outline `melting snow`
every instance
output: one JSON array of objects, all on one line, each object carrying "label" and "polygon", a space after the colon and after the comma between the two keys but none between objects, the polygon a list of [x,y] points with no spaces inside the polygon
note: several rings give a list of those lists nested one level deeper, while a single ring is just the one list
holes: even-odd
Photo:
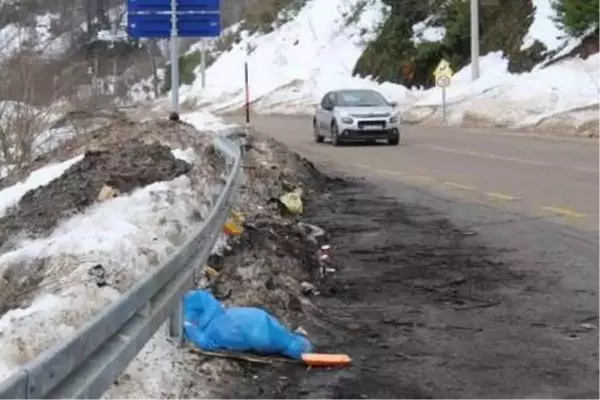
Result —
[{"label": "melting snow", "polygon": [[[43,263],[42,281],[33,293],[33,302],[25,308],[11,310],[0,316],[0,381],[6,378],[19,366],[34,358],[41,352],[71,335],[102,308],[118,299],[122,292],[163,263],[189,236],[197,226],[197,213],[199,209],[204,218],[208,212],[206,205],[213,190],[207,182],[192,182],[188,176],[181,176],[169,182],[158,182],[95,205],[59,224],[49,236],[20,242],[17,247],[0,255],[0,274],[12,266],[17,266],[26,272],[28,264]],[[126,398],[158,398],[167,393],[177,396],[181,389],[180,384],[187,367],[181,360],[186,354],[167,341],[162,329],[145,347],[128,368],[129,379],[110,389],[105,397]],[[81,155],[63,163],[45,167],[32,172],[25,181],[0,191],[0,206],[4,209],[16,203],[27,190],[47,184],[61,175],[68,167],[82,159]],[[222,121],[204,112],[191,115],[195,127],[204,131],[227,127]],[[202,167],[201,160],[192,148],[171,150],[174,156]],[[100,264],[110,285],[98,285],[90,271]],[[223,246],[223,236],[216,247]]]}]

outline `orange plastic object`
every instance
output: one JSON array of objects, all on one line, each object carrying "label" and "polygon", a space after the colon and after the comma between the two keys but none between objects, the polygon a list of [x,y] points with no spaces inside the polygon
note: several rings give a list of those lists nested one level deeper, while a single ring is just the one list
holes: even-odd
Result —
[{"label": "orange plastic object", "polygon": [[229,235],[241,235],[243,232],[243,228],[237,224],[237,223],[230,219],[225,222],[223,229],[224,233],[228,234]]},{"label": "orange plastic object", "polygon": [[333,354],[311,353],[302,353],[302,359],[305,364],[311,366],[321,366],[325,367],[332,366],[345,366],[351,364],[351,359],[348,355],[342,354]]}]

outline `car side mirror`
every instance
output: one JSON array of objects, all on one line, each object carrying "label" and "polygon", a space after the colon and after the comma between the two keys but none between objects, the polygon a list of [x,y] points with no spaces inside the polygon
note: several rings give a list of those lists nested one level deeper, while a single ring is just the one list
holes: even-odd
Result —
[{"label": "car side mirror", "polygon": [[328,104],[327,104],[323,106],[323,109],[328,111],[332,111],[334,107],[332,106],[334,105]]},{"label": "car side mirror", "polygon": [[398,104],[397,102],[391,102],[389,103],[392,108],[396,108]]}]

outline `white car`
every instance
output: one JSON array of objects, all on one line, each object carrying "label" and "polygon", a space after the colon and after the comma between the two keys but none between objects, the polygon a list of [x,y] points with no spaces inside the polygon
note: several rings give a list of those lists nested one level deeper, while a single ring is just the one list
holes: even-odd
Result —
[{"label": "white car", "polygon": [[315,142],[322,143],[326,137],[330,138],[333,145],[338,146],[344,142],[359,141],[373,142],[380,139],[385,139],[389,145],[398,145],[401,131],[401,119],[395,103],[390,103],[378,91],[363,89],[334,90],[325,94],[313,117],[313,129]]}]

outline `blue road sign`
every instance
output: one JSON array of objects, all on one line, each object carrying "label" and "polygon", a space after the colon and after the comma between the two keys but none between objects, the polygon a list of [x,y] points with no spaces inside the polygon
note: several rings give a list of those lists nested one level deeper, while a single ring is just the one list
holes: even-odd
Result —
[{"label": "blue road sign", "polygon": [[[128,10],[128,33],[130,37],[166,38],[171,35],[171,0],[127,0]],[[179,37],[218,37],[221,32],[220,7],[220,0],[177,0],[177,32]]]},{"label": "blue road sign", "polygon": [[171,14],[136,14],[128,13],[128,36],[138,38],[144,37],[149,38],[167,38],[171,36]]},{"label": "blue road sign", "polygon": [[178,35],[181,37],[219,37],[221,30],[221,18],[220,14],[178,14],[177,21]]},{"label": "blue road sign", "polygon": [[[167,38],[171,36],[171,14],[163,13],[165,14],[128,14],[128,35],[132,37],[163,38]],[[177,21],[177,32],[179,37],[219,37],[221,30],[220,14],[183,14],[178,14]]]},{"label": "blue road sign", "polygon": [[171,0],[127,0],[127,8],[128,14],[143,12],[171,12]]},{"label": "blue road sign", "polygon": [[[133,12],[137,13],[142,12],[171,12],[171,0],[127,0],[128,12]],[[177,11],[196,12],[220,12],[220,0],[177,0]]]},{"label": "blue road sign", "polygon": [[177,10],[180,11],[207,12],[220,12],[220,0],[177,0]]}]

